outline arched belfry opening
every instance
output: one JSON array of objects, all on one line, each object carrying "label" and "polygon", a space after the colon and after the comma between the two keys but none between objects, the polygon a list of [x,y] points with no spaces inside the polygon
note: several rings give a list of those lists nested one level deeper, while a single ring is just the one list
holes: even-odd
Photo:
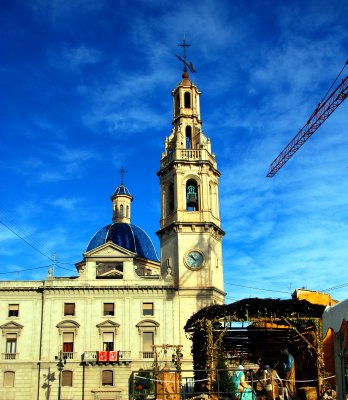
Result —
[{"label": "arched belfry opening", "polygon": [[168,210],[169,214],[173,213],[174,211],[174,185],[175,184],[171,183],[168,188]]},{"label": "arched belfry opening", "polygon": [[185,133],[186,143],[186,147],[187,149],[191,149],[192,147],[192,130],[191,126],[186,126]]},{"label": "arched belfry opening", "polygon": [[190,92],[185,92],[184,95],[184,107],[187,108],[191,108],[191,96]]},{"label": "arched belfry opening", "polygon": [[175,114],[177,115],[179,113],[180,109],[180,99],[179,94],[178,92],[175,96],[175,101],[174,99],[175,107]]},{"label": "arched belfry opening", "polygon": [[191,179],[187,181],[186,186],[186,207],[187,211],[197,211],[199,210],[198,191],[198,186],[196,181],[192,179]]}]

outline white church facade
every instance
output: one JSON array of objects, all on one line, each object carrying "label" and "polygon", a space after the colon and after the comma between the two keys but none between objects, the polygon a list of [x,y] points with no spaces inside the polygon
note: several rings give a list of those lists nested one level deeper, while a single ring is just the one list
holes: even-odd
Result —
[{"label": "white church facade", "polygon": [[[173,129],[165,144],[158,173],[160,182],[161,204],[160,228],[157,234],[160,240],[160,258],[156,253],[153,243],[144,230],[131,222],[132,195],[122,181],[112,196],[112,220],[92,237],[80,262],[76,263],[78,277],[57,277],[50,274],[44,281],[0,281],[0,288],[0,399],[9,400],[47,399],[76,400],[126,400],[129,395],[130,378],[132,371],[152,368],[158,347],[168,345],[170,349],[179,349],[183,370],[192,368],[189,342],[183,328],[190,316],[201,308],[211,304],[222,304],[225,297],[223,279],[222,244],[223,231],[220,222],[218,180],[220,175],[210,142],[203,132],[200,114],[200,92],[191,80],[185,67],[181,80],[173,91]],[[141,207],[141,199],[136,199],[135,206]]]}]

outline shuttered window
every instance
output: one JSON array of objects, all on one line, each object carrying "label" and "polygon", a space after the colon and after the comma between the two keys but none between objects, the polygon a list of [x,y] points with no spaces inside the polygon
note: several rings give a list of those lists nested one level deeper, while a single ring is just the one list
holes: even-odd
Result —
[{"label": "shuttered window", "polygon": [[17,343],[17,334],[13,333],[14,334],[10,333],[6,335],[6,353],[16,353]]},{"label": "shuttered window", "polygon": [[15,372],[11,371],[6,371],[5,373],[4,371],[4,375],[3,386],[6,387],[14,387],[15,379]]},{"label": "shuttered window", "polygon": [[69,332],[67,333],[63,333],[63,352],[73,352],[74,350],[74,334]]},{"label": "shuttered window", "polygon": [[113,371],[109,370],[106,370],[102,371],[102,386],[113,386]]},{"label": "shuttered window", "polygon": [[114,333],[110,332],[104,332],[103,335],[103,350],[106,351],[114,351]]},{"label": "shuttered window", "polygon": [[75,314],[75,303],[64,303],[64,315],[67,316],[74,316]]},{"label": "shuttered window", "polygon": [[18,317],[19,315],[19,304],[9,304],[8,315],[10,317]]},{"label": "shuttered window", "polygon": [[104,310],[103,315],[106,316],[114,316],[115,312],[114,314],[114,303],[104,303]]},{"label": "shuttered window", "polygon": [[73,372],[68,370],[64,370],[66,371],[62,371],[62,386],[72,386],[72,384]]},{"label": "shuttered window", "polygon": [[153,352],[154,338],[154,333],[152,332],[143,332],[143,352]]},{"label": "shuttered window", "polygon": [[154,304],[152,303],[143,303],[143,315],[146,316],[153,316],[154,314]]}]

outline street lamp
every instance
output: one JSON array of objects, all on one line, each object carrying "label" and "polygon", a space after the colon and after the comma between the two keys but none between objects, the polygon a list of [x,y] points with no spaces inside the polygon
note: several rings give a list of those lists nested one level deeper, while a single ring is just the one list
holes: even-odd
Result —
[{"label": "street lamp", "polygon": [[59,356],[56,356],[55,359],[58,360],[57,367],[59,372],[58,393],[58,400],[61,400],[61,378],[62,372],[67,361],[67,356],[62,354],[64,353],[61,350],[59,353]]}]

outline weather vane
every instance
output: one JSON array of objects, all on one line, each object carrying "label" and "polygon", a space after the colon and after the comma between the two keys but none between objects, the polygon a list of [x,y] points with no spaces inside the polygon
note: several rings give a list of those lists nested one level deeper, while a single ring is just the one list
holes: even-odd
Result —
[{"label": "weather vane", "polygon": [[191,61],[189,64],[186,60],[186,48],[192,46],[189,44],[187,44],[185,38],[184,38],[182,43],[177,46],[179,46],[183,48],[183,57],[180,57],[180,56],[176,54],[176,56],[184,65],[184,71],[187,71],[187,67],[192,73],[196,72]]},{"label": "weather vane", "polygon": [[121,175],[121,185],[125,184],[124,183],[124,176],[127,171],[123,166],[122,166],[119,171]]}]

